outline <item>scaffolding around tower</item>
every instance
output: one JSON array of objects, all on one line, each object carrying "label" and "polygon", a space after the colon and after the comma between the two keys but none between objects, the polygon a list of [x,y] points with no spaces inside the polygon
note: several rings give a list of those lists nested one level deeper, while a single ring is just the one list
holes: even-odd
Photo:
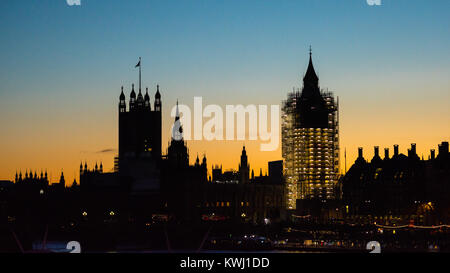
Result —
[{"label": "scaffolding around tower", "polygon": [[299,89],[294,88],[282,105],[282,154],[285,162],[284,167],[284,172],[286,184],[285,191],[287,209],[295,209],[296,205],[297,199],[319,199],[323,200],[339,198],[337,188],[340,170],[339,131],[339,110],[338,100],[334,98],[333,93],[327,90],[320,90],[320,94],[325,102],[328,113],[328,122],[327,126],[314,128],[306,127],[302,123],[299,101],[301,96]]}]

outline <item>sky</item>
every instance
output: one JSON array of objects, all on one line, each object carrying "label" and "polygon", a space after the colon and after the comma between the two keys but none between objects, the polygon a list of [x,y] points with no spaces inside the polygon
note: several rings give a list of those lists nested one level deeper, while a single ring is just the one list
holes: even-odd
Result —
[{"label": "sky", "polygon": [[[437,149],[438,142],[450,140],[450,15],[450,0],[382,0],[382,6],[369,6],[365,0],[338,1],[334,0],[154,0],[81,0],[81,6],[69,6],[65,0],[1,0],[0,8],[0,179],[13,180],[16,171],[48,170],[51,182],[57,182],[62,170],[68,182],[78,180],[79,163],[87,161],[89,166],[102,162],[106,171],[112,170],[118,144],[118,100],[122,84],[128,99],[132,83],[138,84],[137,59],[142,56],[142,84],[149,87],[152,103],[157,83],[161,89],[163,108],[163,152],[167,147],[172,119],[170,111],[177,101],[191,107],[195,96],[202,96],[203,104],[234,105],[281,104],[293,87],[301,88],[303,75],[307,67],[311,44],[314,65],[322,88],[333,91],[340,103],[340,128],[341,168],[345,166],[343,152],[347,151],[347,170],[355,160],[358,147],[363,147],[365,158],[373,157],[373,146],[388,147],[399,144],[401,153],[406,153],[411,143],[417,143],[418,156],[428,157],[430,149]],[[209,171],[212,164],[222,164],[224,169],[237,169],[243,141],[188,141],[191,163],[206,152]],[[264,152],[259,151],[260,141],[246,140],[245,144],[251,169],[266,171],[268,161],[281,159],[281,145],[276,151]]]}]

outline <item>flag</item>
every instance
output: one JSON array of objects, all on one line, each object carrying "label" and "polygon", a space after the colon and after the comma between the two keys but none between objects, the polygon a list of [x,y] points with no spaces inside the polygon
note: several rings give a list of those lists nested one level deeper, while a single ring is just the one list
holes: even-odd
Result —
[{"label": "flag", "polygon": [[135,68],[138,67],[140,67],[141,63],[140,59],[139,61],[136,65]]}]

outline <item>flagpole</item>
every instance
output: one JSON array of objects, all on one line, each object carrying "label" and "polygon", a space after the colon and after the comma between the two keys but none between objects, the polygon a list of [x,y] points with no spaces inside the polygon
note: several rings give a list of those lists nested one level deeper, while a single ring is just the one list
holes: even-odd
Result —
[{"label": "flagpole", "polygon": [[141,91],[141,68],[142,64],[141,61],[141,57],[139,57],[139,91]]}]

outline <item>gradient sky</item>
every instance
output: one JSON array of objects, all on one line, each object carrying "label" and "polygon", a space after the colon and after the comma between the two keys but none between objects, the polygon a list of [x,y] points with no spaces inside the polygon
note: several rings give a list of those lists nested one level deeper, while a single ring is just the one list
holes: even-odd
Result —
[{"label": "gradient sky", "polygon": [[[134,66],[141,55],[143,84],[150,87],[152,103],[156,85],[160,83],[163,103],[163,152],[167,147],[171,123],[170,110],[178,98],[182,104],[193,105],[193,96],[203,96],[203,104],[279,104],[294,87],[299,87],[308,62],[308,47],[312,45],[314,63],[322,88],[327,88],[339,96],[340,114],[341,150],[347,150],[347,166],[354,162],[358,146],[364,147],[365,156],[371,158],[374,144],[384,148],[398,143],[403,154],[412,142],[417,143],[418,154],[427,157],[431,148],[437,149],[438,142],[450,140],[450,0],[382,0],[382,6],[368,6],[365,0],[309,0],[184,0],[134,1],[112,0],[81,0],[82,6],[68,6],[65,0],[1,0],[0,5],[0,179],[13,179],[16,170],[48,170],[52,182],[57,181],[62,169],[69,183],[78,177],[79,163],[87,159],[89,166],[102,161],[107,172],[113,168],[113,158],[117,151],[117,108],[120,86],[125,85],[127,99],[133,82],[137,84],[138,74]],[[191,163],[197,154],[207,153],[208,169],[213,164],[223,164],[224,169],[237,168],[243,141],[213,142],[189,141]],[[259,141],[246,141],[251,168],[258,174],[260,168],[267,169],[267,161],[281,159],[281,148],[273,152],[259,152]]]}]

